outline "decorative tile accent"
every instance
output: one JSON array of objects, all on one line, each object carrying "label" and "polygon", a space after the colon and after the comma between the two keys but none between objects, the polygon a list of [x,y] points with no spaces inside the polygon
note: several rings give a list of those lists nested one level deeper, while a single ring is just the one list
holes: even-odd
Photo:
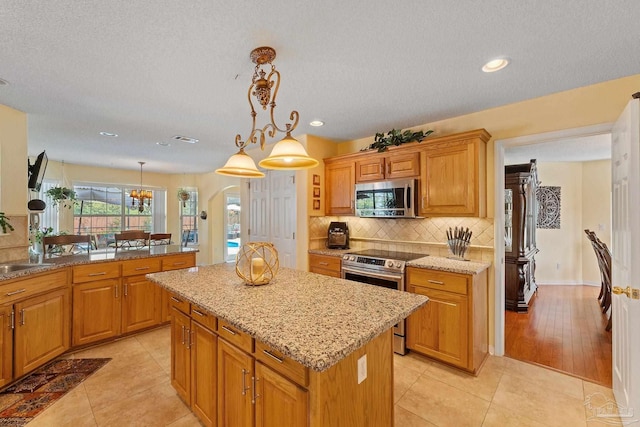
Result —
[{"label": "decorative tile accent", "polygon": [[557,186],[539,186],[536,192],[536,197],[538,206],[537,219],[537,228],[544,229],[560,229],[561,201],[561,187]]}]

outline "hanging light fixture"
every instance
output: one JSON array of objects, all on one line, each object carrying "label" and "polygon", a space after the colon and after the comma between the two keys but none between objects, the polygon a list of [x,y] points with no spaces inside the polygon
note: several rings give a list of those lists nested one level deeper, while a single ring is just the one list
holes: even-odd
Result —
[{"label": "hanging light fixture", "polygon": [[148,190],[144,190],[142,187],[142,168],[145,162],[139,161],[140,167],[140,190],[133,189],[129,195],[132,199],[131,207],[135,207],[137,202],[139,212],[143,212],[145,208],[145,200],[147,201],[147,205],[150,209],[151,204],[151,200],[153,196],[152,191]]},{"label": "hanging light fixture", "polygon": [[[276,55],[275,49],[269,47],[260,47],[253,50],[250,55],[252,62],[256,64],[251,84],[248,91],[248,99],[251,109],[252,129],[247,139],[243,141],[240,134],[236,135],[235,144],[239,149],[238,153],[233,155],[222,168],[216,170],[216,173],[223,175],[248,178],[261,178],[265,175],[258,170],[253,159],[244,152],[245,147],[251,143],[259,143],[262,150],[264,150],[266,135],[272,138],[279,132],[284,133],[285,137],[275,145],[269,157],[260,161],[259,166],[269,169],[282,169],[291,170],[311,168],[319,165],[318,161],[310,157],[303,146],[291,136],[299,121],[299,114],[295,110],[290,113],[291,123],[286,123],[284,128],[279,127],[274,121],[274,110],[276,106],[276,99],[280,83],[280,74],[272,63]],[[253,94],[265,111],[269,108],[270,120],[263,128],[256,128],[256,113],[252,99]],[[267,64],[271,66],[269,73],[261,68]]]}]

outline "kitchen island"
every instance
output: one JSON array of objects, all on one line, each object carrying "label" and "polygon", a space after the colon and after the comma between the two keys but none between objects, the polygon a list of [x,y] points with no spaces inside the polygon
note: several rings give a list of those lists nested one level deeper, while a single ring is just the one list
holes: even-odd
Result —
[{"label": "kitchen island", "polygon": [[[423,296],[394,291],[316,274],[283,268],[269,285],[255,287],[243,285],[232,264],[219,264],[178,271],[150,274],[146,277],[173,293],[172,384],[205,424],[222,426],[253,425],[270,426],[322,427],[335,426],[393,426],[393,375],[392,326],[429,301]],[[204,365],[197,344],[215,354],[217,360]],[[191,385],[186,388],[180,374],[195,368],[201,372],[190,376]],[[193,357],[190,368],[183,366],[185,358]],[[208,379],[206,384],[198,384],[203,377]],[[209,340],[200,340],[194,333],[203,336]]]}]

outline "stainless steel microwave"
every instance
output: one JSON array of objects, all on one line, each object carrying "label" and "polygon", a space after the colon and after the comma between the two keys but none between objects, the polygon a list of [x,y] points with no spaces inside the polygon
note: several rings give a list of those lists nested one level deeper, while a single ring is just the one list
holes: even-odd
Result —
[{"label": "stainless steel microwave", "polygon": [[355,189],[355,210],[356,216],[363,217],[386,218],[417,218],[417,209],[416,205],[417,197],[417,179],[403,179],[401,180],[391,180],[356,184]]}]

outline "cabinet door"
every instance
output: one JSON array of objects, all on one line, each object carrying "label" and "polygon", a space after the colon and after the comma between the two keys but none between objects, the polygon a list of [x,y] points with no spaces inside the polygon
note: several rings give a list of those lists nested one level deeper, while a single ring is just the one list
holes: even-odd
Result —
[{"label": "cabinet door", "polygon": [[172,308],[171,339],[171,384],[181,398],[189,405],[191,404],[190,398],[191,382],[191,369],[190,371],[191,358],[189,346],[190,330],[190,321],[189,317],[175,308]]},{"label": "cabinet door", "polygon": [[309,271],[311,272],[339,278],[341,277],[341,258],[323,255],[315,254],[309,254]]},{"label": "cabinet door", "polygon": [[325,173],[326,215],[354,215],[355,175],[355,166],[353,161],[348,162],[328,163],[325,168]]},{"label": "cabinet door", "polygon": [[385,160],[385,177],[389,179],[418,177],[420,169],[420,155],[418,151],[414,152],[398,154],[390,154]]},{"label": "cabinet door", "polygon": [[214,426],[216,423],[216,406],[217,402],[216,398],[217,376],[217,340],[216,335],[206,328],[195,321],[191,321],[191,407],[201,421],[207,426]]},{"label": "cabinet door", "polygon": [[12,312],[13,306],[9,305],[9,306],[0,307],[0,388],[12,381],[13,377],[12,373],[13,361],[13,343]]},{"label": "cabinet door", "polygon": [[160,291],[161,299],[161,323],[168,322],[171,320],[170,301],[170,293],[167,289],[158,287]]},{"label": "cabinet door", "polygon": [[121,309],[119,283],[119,279],[108,279],[73,285],[73,345],[77,346],[114,337],[120,334],[120,317]]},{"label": "cabinet door", "polygon": [[65,288],[36,297],[31,298],[15,304],[16,321],[15,332],[15,357],[14,362],[15,376],[18,377],[38,367],[66,351],[70,345],[70,312],[69,289]]},{"label": "cabinet door", "polygon": [[373,156],[358,160],[355,163],[355,183],[384,180],[385,176],[385,161],[384,157],[371,157]]},{"label": "cabinet door", "polygon": [[256,362],[256,427],[303,427],[308,426],[308,392],[261,363]]},{"label": "cabinet door", "polygon": [[252,389],[251,385],[253,373],[253,358],[234,346],[219,338],[218,343],[218,426],[231,427],[253,427],[254,407],[252,403]]},{"label": "cabinet door", "polygon": [[126,333],[149,327],[154,326],[160,323],[161,311],[161,302],[160,289],[153,283],[149,281],[143,276],[132,276],[123,278],[122,317],[122,332]]},{"label": "cabinet door", "polygon": [[448,292],[438,291],[410,284],[407,291],[428,296],[430,301],[407,318],[407,347],[415,351],[464,368],[468,368],[468,354],[469,350],[468,343],[468,300],[466,296]]},{"label": "cabinet door", "polygon": [[441,215],[480,216],[478,203],[479,186],[478,167],[473,143],[464,143],[437,149],[428,149],[422,152],[421,163],[421,194],[420,213],[424,215]]}]

